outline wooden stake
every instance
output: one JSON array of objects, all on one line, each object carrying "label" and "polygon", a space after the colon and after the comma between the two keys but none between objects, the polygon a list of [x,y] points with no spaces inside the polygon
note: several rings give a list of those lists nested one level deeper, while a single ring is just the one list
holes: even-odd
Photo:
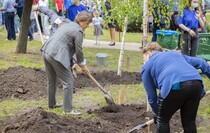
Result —
[{"label": "wooden stake", "polygon": [[125,91],[126,90],[120,89],[119,93],[118,104],[120,105],[125,104]]}]

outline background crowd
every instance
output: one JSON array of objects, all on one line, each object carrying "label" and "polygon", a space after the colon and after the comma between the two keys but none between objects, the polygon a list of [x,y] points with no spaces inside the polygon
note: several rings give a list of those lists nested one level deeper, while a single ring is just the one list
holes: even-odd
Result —
[{"label": "background crowd", "polygon": [[[97,12],[98,16],[101,20],[96,24],[101,26],[102,22],[101,15],[105,15],[104,9],[103,11],[101,1],[97,1],[97,3],[94,2],[94,0],[55,0],[51,1],[47,0],[33,0],[33,5],[43,6],[47,8],[50,8],[50,2],[53,2],[55,8],[54,12],[55,11],[59,16],[67,18],[71,21],[74,21],[75,18],[78,13],[84,10],[89,12],[90,13],[94,16],[94,12]],[[13,41],[11,40],[16,40],[16,33],[19,33],[19,29],[21,25],[21,20],[24,4],[24,0],[0,0],[0,25],[5,25],[7,32],[7,39],[5,40]],[[49,17],[43,13],[39,12],[37,12],[38,16],[38,20],[41,30],[42,35],[45,40],[48,40],[50,35],[50,29],[51,25],[49,23]],[[31,13],[30,18],[31,22],[28,33],[28,37],[30,41],[34,39],[33,34],[34,33],[38,31],[38,27],[36,22],[35,19],[35,15],[34,11],[31,11]],[[113,46],[113,44],[115,44],[114,36],[115,32],[114,27],[115,29],[115,25],[112,25],[112,28],[110,28],[111,45],[109,46]],[[112,9],[111,8],[110,3],[106,0],[105,2],[109,3],[109,7],[106,8]],[[96,40],[99,45],[99,38],[97,35]]]}]

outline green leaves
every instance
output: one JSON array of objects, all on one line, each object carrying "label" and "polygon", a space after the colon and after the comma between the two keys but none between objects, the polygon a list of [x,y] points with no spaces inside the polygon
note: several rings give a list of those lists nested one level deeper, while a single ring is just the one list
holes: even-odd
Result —
[{"label": "green leaves", "polygon": [[[117,21],[119,26],[122,26],[124,24],[124,20],[126,16],[128,16],[128,20],[130,20],[130,17],[135,18],[133,21],[134,21],[141,16],[142,16],[143,8],[143,1],[141,0],[123,0],[125,1],[121,0],[122,1],[116,0],[109,0],[112,9],[110,10],[111,12],[111,16],[106,16],[105,20],[108,22],[110,22],[110,20],[115,20]],[[108,13],[108,12],[105,7],[104,2],[103,4],[103,10],[104,10],[107,15]]]}]

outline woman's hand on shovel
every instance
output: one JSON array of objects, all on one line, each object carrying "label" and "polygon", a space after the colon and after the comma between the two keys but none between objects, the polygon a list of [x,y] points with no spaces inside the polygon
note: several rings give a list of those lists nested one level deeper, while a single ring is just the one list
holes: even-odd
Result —
[{"label": "woman's hand on shovel", "polygon": [[90,73],[90,72],[87,66],[85,65],[81,65],[83,66],[80,66],[82,70],[85,74]]}]

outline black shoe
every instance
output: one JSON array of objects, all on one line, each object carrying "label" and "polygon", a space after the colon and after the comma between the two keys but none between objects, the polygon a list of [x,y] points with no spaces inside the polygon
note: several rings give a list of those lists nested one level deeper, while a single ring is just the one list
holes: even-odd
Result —
[{"label": "black shoe", "polygon": [[59,108],[63,106],[62,104],[57,104],[53,106],[49,106],[50,109],[57,108]]},{"label": "black shoe", "polygon": [[29,38],[29,41],[32,41],[33,39],[34,38]]},{"label": "black shoe", "polygon": [[114,46],[115,45],[115,41],[112,45],[110,42],[109,46]]}]

